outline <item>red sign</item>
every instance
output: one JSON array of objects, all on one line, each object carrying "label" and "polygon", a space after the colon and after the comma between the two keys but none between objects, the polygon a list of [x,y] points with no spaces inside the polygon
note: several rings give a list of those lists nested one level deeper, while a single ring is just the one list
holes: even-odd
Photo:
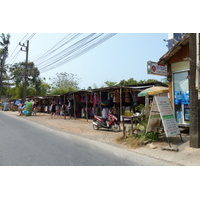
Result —
[{"label": "red sign", "polygon": [[147,73],[153,75],[167,76],[167,66],[165,65],[161,65],[151,61],[148,61],[147,64]]}]

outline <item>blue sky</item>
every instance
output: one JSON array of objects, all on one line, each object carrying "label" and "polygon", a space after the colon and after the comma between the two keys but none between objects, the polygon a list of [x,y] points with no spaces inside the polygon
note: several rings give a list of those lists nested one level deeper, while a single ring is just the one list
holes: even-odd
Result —
[{"label": "blue sky", "polygon": [[[154,79],[161,80],[163,76],[147,75],[147,61],[151,60],[156,62],[164,54],[168,51],[166,44],[163,40],[168,38],[168,33],[118,33],[108,40],[86,53],[75,59],[57,68],[41,73],[40,77],[46,77],[46,79],[55,77],[55,73],[65,72],[75,74],[80,79],[79,86],[81,89],[86,88],[89,86],[94,86],[94,84],[99,87],[103,86],[105,81],[119,82],[124,79],[127,80],[133,78],[138,81],[141,80]],[[37,33],[30,39],[29,46],[29,60],[34,62],[39,56],[61,40],[68,34],[66,33]],[[11,33],[11,43],[9,47],[9,56],[7,60],[8,63],[13,64],[13,62],[21,62],[25,60],[26,56],[26,52],[20,51],[16,59],[12,59],[17,53],[21,47],[18,45],[20,41],[24,42],[31,36],[30,32],[24,39],[25,33]]]}]

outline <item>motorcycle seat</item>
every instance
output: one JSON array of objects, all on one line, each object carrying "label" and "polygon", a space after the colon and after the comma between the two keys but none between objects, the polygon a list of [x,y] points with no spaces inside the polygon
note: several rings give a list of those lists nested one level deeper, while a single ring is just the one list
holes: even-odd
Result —
[{"label": "motorcycle seat", "polygon": [[106,121],[108,119],[100,116],[97,117],[104,121]]}]

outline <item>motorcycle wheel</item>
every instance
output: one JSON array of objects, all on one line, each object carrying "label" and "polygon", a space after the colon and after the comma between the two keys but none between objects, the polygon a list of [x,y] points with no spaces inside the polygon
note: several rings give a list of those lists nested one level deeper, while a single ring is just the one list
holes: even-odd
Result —
[{"label": "motorcycle wheel", "polygon": [[93,128],[94,130],[98,130],[99,128],[97,125],[93,124]]},{"label": "motorcycle wheel", "polygon": [[117,124],[113,124],[112,127],[111,127],[114,132],[119,132],[120,130],[120,126]]}]

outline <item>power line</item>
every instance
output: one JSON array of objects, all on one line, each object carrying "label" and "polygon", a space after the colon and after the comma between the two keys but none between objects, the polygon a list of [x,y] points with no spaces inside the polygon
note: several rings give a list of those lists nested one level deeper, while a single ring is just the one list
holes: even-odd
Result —
[{"label": "power line", "polygon": [[71,33],[68,33],[70,34],[66,34],[68,35],[66,36],[55,45],[54,45],[46,50],[32,57],[34,58],[31,60],[35,60],[35,62],[36,62],[42,58],[44,57],[42,56],[44,56],[50,51],[63,41],[64,39],[68,37]]},{"label": "power line", "polygon": [[[45,53],[36,60],[34,62],[36,63],[40,61],[40,63],[43,59],[44,61],[46,57],[49,56],[56,51],[60,49],[62,48],[60,47],[62,47],[75,39],[81,35],[79,32],[78,34],[74,34],[67,36],[60,41],[60,42],[55,45]],[[52,48],[54,48],[59,44],[63,41],[65,43],[63,43],[55,49]],[[38,65],[40,64],[39,62]],[[65,41],[66,40],[68,41]]]},{"label": "power line", "polygon": [[20,42],[22,42],[22,40],[30,33],[27,33],[22,39]]},{"label": "power line", "polygon": [[18,56],[20,52],[20,49],[10,61],[10,64],[14,63],[14,62]]},{"label": "power line", "polygon": [[[41,72],[47,71],[51,69],[55,68],[64,64],[78,57],[87,52],[98,45],[104,42],[115,35],[116,34],[105,34],[101,33],[103,34],[95,34],[91,35],[90,33],[90,37],[93,36],[93,38],[83,38],[86,40],[79,41],[71,46],[64,50],[63,54],[58,54],[50,59],[42,62],[40,65],[39,70],[40,68]],[[55,58],[55,59],[52,58],[56,57]],[[96,41],[98,42],[95,42]]]},{"label": "power line", "polygon": [[[73,48],[76,48],[79,44],[79,49],[80,47],[80,45],[84,42],[86,41],[87,43],[88,39],[89,39],[96,34],[91,34],[86,37],[80,40],[69,47],[60,52],[53,56],[48,59],[44,60],[44,61],[37,64],[38,67],[41,66],[45,65],[49,63],[51,63],[55,61],[56,60],[62,59],[64,57],[62,56],[66,56],[68,53],[68,52],[73,50]],[[46,62],[46,64],[43,64],[44,63]]]},{"label": "power line", "polygon": [[[9,64],[8,60],[12,58],[12,56],[16,50],[17,48],[18,47],[19,47],[18,43],[16,47],[14,50],[7,60],[7,61]],[[28,33],[19,41],[21,42],[29,33]],[[18,52],[17,51],[17,53],[18,53]]]},{"label": "power line", "polygon": [[[10,64],[13,64],[17,57],[18,57],[20,50],[16,53],[14,57],[11,59],[11,57],[16,50],[18,46],[19,48],[19,44],[18,44],[13,52],[9,58],[7,62],[9,63],[10,61]],[[37,33],[33,33],[33,35],[32,33],[30,37],[29,35],[29,37],[26,41],[26,42],[33,38],[36,34]],[[21,43],[21,41],[30,33],[27,33],[20,41],[19,43]],[[9,60],[10,59],[12,60]]]},{"label": "power line", "polygon": [[36,34],[37,33],[33,33],[27,40],[28,41],[30,41]]},{"label": "power line", "polygon": [[82,50],[75,53],[58,63],[53,63],[55,64],[51,67],[47,66],[50,68],[45,67],[47,68],[46,70],[44,66],[44,68],[41,69],[41,73],[45,72],[58,67],[71,61],[72,60],[73,60],[82,55],[90,50],[94,48],[98,45],[99,45],[115,35],[116,34],[112,34],[105,36],[105,37],[93,44],[89,46]]},{"label": "power line", "polygon": [[[46,63],[46,66],[45,66],[39,69],[42,70],[49,67],[54,64],[59,63],[57,62],[62,63],[59,61],[62,61],[65,57],[66,59],[68,55],[68,57],[72,54],[78,51],[79,51],[89,44],[90,42],[96,39],[102,35],[104,34],[102,34],[95,36],[96,37],[91,39],[89,38],[93,36],[96,34],[91,34],[87,37],[83,39],[85,40],[79,41],[68,48],[67,47],[67,52],[64,54],[63,54],[59,57],[53,61],[50,62],[50,64]],[[89,39],[91,40],[88,40]]]}]

